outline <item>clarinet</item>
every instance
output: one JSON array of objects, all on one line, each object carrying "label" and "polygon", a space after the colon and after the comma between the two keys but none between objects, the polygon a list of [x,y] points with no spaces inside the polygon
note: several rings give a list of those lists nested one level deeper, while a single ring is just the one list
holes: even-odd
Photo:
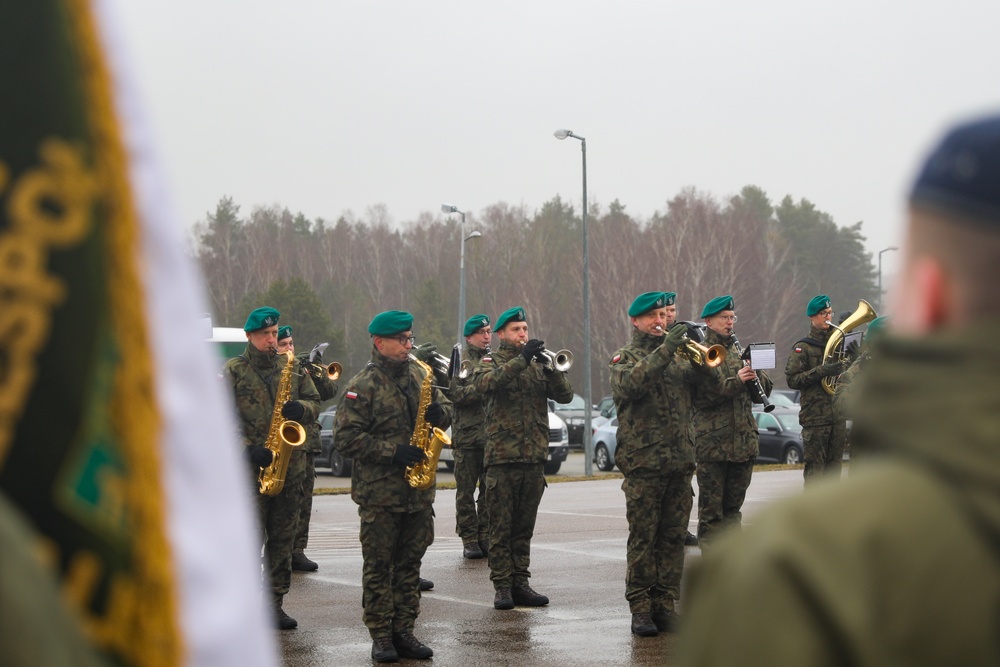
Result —
[{"label": "clarinet", "polygon": [[[770,403],[755,372],[753,379],[745,381],[753,402],[762,404],[764,413],[770,412],[774,409],[774,405]],[[749,351],[744,352],[734,332],[731,334],[735,347],[743,362],[744,367],[749,367],[750,364],[747,358]]]}]

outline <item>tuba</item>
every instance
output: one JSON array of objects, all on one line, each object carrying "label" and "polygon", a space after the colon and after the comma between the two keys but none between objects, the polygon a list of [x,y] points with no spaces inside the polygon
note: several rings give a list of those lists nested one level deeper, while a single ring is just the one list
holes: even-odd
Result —
[{"label": "tuba", "polygon": [[[835,329],[826,343],[821,364],[830,361],[837,361],[845,358],[845,352],[843,348],[843,342],[845,335],[862,324],[869,322],[877,317],[877,313],[868,302],[862,299],[859,303],[857,309],[838,326],[830,322],[830,326]],[[827,394],[834,396],[840,375],[821,378],[821,383]]]},{"label": "tuba", "polygon": [[281,413],[284,403],[290,399],[292,372],[294,364],[294,354],[290,351],[285,353],[286,363],[281,373],[268,435],[265,445],[273,453],[272,463],[261,471],[258,477],[260,494],[267,496],[276,496],[282,491],[288,466],[293,451],[304,444],[306,439],[306,432],[303,426],[297,422],[284,419]]},{"label": "tuba", "polygon": [[443,446],[452,444],[450,438],[442,429],[429,426],[424,415],[432,400],[433,383],[434,373],[430,366],[421,361],[411,354],[409,358],[421,367],[425,374],[422,383],[415,427],[409,443],[423,450],[426,457],[423,461],[406,468],[405,477],[407,482],[411,487],[422,490],[431,488],[434,484],[441,451]]}]

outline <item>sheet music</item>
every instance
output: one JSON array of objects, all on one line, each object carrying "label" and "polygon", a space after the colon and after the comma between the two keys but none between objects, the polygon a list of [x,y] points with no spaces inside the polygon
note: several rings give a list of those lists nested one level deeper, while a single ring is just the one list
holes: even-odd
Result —
[{"label": "sheet music", "polygon": [[776,367],[775,348],[775,343],[771,342],[767,343],[753,343],[749,345],[751,366],[756,370],[762,370],[773,369]]}]

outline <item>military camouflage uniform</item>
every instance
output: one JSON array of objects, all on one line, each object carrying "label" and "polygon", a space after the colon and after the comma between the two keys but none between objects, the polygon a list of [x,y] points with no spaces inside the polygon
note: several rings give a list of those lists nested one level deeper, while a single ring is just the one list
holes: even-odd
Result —
[{"label": "military camouflage uniform", "polygon": [[826,392],[821,383],[823,377],[822,362],[824,348],[834,329],[830,328],[824,331],[811,327],[808,339],[797,341],[787,361],[785,371],[788,387],[801,390],[799,421],[801,425],[804,450],[804,477],[808,479],[826,471],[838,477],[841,473],[843,453],[847,436],[845,420],[834,414],[832,397]]},{"label": "military camouflage uniform", "polygon": [[[405,478],[405,466],[393,464],[392,459],[397,445],[409,444],[415,426],[424,372],[416,363],[389,360],[373,348],[371,362],[350,381],[340,401],[334,422],[334,445],[343,455],[352,458],[352,499],[359,505],[360,531],[363,559],[362,600],[364,621],[373,639],[401,632],[412,632],[419,610],[419,578],[421,559],[434,537],[432,504],[435,497],[435,488],[420,490],[410,487]],[[452,409],[449,401],[435,387],[431,400],[442,403],[449,424]]]},{"label": "military camouflage uniform", "polygon": [[[290,459],[282,492],[275,496],[259,495],[258,477],[260,469],[248,463],[251,481],[258,504],[259,521],[263,534],[273,601],[279,606],[290,585],[292,547],[297,526],[297,497],[295,491],[305,475],[306,457],[300,446],[294,452]],[[243,355],[230,359],[225,366],[225,376],[229,378],[234,395],[245,447],[265,444],[269,433],[281,372],[286,362],[284,357],[268,352],[260,352],[249,343]],[[297,361],[293,361],[290,400],[298,400],[306,410],[301,422],[308,424],[314,422],[318,414],[319,395],[310,376],[302,370]]]},{"label": "military camouflage uniform", "polygon": [[499,590],[526,585],[530,576],[530,542],[534,529],[538,507],[546,485],[543,469],[548,452],[549,425],[547,398],[564,404],[572,399],[573,391],[566,374],[558,371],[546,372],[536,363],[528,364],[515,346],[503,342],[499,349],[484,357],[474,371],[473,384],[484,397],[486,443],[484,457],[487,505],[490,530],[488,558],[494,587]]},{"label": "military camouflage uniform", "polygon": [[[304,449],[306,471],[301,483],[295,489],[298,499],[298,509],[297,529],[293,546],[293,553],[303,553],[308,544],[309,525],[311,516],[313,493],[316,475],[315,462],[317,455],[321,453],[320,428],[318,421],[314,421],[307,426],[307,440]],[[337,384],[329,379],[325,372],[312,374],[312,378],[322,402],[328,401],[335,397],[338,390]],[[304,368],[309,368],[309,353],[303,353],[297,356],[300,365]]]},{"label": "military camouflage uniform", "polygon": [[[484,452],[485,441],[483,397],[472,384],[471,377],[464,380],[456,378],[452,381],[448,394],[454,405],[454,422],[452,430],[452,443],[454,449],[456,490],[456,531],[463,543],[488,543],[488,516],[485,499]],[[468,345],[463,356],[475,365],[484,357],[487,351]],[[479,488],[478,501],[475,496],[477,484]]]},{"label": "military camouflage uniform", "polygon": [[694,430],[692,425],[691,386],[705,370],[697,371],[683,358],[669,354],[661,344],[665,337],[648,335],[636,329],[629,344],[617,351],[610,364],[610,381],[619,421],[615,462],[625,476],[622,487],[625,494],[628,525],[626,595],[632,614],[670,612],[679,596],[684,560],[684,545],[693,497],[691,482],[695,467]]},{"label": "military camouflage uniform", "polygon": [[[694,394],[698,496],[698,536],[703,552],[719,529],[730,525],[739,526],[741,522],[741,509],[751,478],[753,465],[759,450],[759,436],[752,410],[752,401],[747,386],[737,375],[744,365],[732,336],[723,336],[708,328],[705,345],[722,345],[726,350],[726,359],[718,369],[721,376],[707,375],[696,386]],[[770,394],[772,382],[761,370],[758,375],[764,393]]]}]

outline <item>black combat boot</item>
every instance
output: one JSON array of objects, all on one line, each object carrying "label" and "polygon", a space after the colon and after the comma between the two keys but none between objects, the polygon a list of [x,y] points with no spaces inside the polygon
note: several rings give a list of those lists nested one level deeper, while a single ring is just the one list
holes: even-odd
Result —
[{"label": "black combat boot", "polygon": [[372,659],[379,663],[397,662],[399,657],[396,648],[394,647],[392,638],[388,637],[378,637],[373,639],[371,654]]},{"label": "black combat boot", "polygon": [[495,609],[506,610],[513,609],[515,605],[511,595],[511,589],[507,588],[497,588],[495,594],[494,605]]},{"label": "black combat boot", "polygon": [[699,538],[693,534],[689,530],[686,534],[684,541],[685,546],[699,546]]},{"label": "black combat boot", "polygon": [[463,549],[463,556],[467,559],[480,559],[484,557],[484,555],[478,543],[474,541],[465,542]]},{"label": "black combat boot", "polygon": [[393,633],[392,642],[399,656],[403,658],[422,660],[428,659],[432,657],[433,653],[432,649],[421,643],[409,630],[397,633]]},{"label": "black combat boot", "polygon": [[652,619],[650,613],[644,612],[632,613],[631,628],[631,632],[639,636],[649,637],[658,635],[658,628]]},{"label": "black combat boot", "polygon": [[318,564],[307,557],[302,552],[298,552],[292,554],[292,571],[312,572],[318,570]]},{"label": "black combat boot", "polygon": [[513,600],[517,605],[526,606],[543,606],[549,604],[549,599],[547,596],[540,594],[535,591],[526,583],[513,586],[511,591]]},{"label": "black combat boot", "polygon": [[434,584],[432,581],[423,578],[419,578],[419,591],[428,591],[434,588]]},{"label": "black combat boot", "polygon": [[297,628],[297,621],[286,613],[282,608],[280,602],[276,602],[273,609],[276,627],[281,630],[293,629]]},{"label": "black combat boot", "polygon": [[660,611],[655,611],[650,614],[652,620],[656,627],[659,631],[671,633],[677,631],[680,618],[679,614],[673,610],[662,610]]}]

